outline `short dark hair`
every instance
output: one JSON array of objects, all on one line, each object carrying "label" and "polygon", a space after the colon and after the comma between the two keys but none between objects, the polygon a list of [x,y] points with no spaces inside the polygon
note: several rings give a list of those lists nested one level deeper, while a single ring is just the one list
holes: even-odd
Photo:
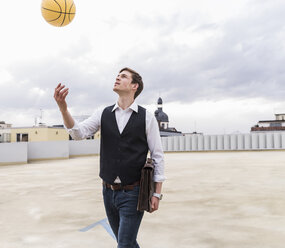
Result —
[{"label": "short dark hair", "polygon": [[124,71],[127,71],[131,73],[132,77],[132,81],[131,83],[135,84],[137,83],[139,85],[136,92],[135,93],[134,98],[136,98],[142,91],[144,86],[143,83],[142,78],[139,74],[139,73],[134,70],[127,67],[126,67],[122,69],[121,68],[120,73]]}]

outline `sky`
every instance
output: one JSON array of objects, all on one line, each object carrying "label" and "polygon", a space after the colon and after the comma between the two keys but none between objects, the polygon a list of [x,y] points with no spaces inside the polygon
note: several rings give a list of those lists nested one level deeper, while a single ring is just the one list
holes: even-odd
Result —
[{"label": "sky", "polygon": [[127,66],[139,72],[143,78],[144,90],[136,101],[153,113],[157,108],[157,100],[159,96],[163,98],[163,111],[169,116],[169,125],[184,133],[201,132],[205,134],[246,133],[260,120],[270,120],[275,118],[274,113],[285,113],[285,0],[279,0],[162,0],[149,1],[123,0],[96,1],[92,0],[75,0],[76,12],[74,20],[66,27],[55,27],[47,23],[41,15],[41,0],[15,0],[1,2],[0,29],[0,121],[11,123],[14,127],[34,125],[37,118],[42,114],[42,121],[48,125],[62,124],[61,116],[53,96],[54,90],[58,83],[63,83],[70,89],[67,98],[68,107],[72,115],[91,115],[97,108],[111,105],[116,102],[118,95],[112,91],[116,76],[121,68]]}]

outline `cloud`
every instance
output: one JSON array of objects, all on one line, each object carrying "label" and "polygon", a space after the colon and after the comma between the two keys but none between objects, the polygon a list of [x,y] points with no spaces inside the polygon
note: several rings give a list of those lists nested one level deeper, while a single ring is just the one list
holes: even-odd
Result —
[{"label": "cloud", "polygon": [[68,98],[70,105],[79,105],[83,108],[90,108],[99,104],[104,104],[112,99],[112,87],[116,73],[113,74],[112,81],[104,74],[108,72],[104,64],[90,61],[87,55],[90,50],[89,44],[87,40],[81,39],[80,42],[67,52],[67,50],[57,55],[38,59],[27,60],[25,63],[21,62],[15,63],[7,68],[10,76],[2,87],[0,94],[1,104],[2,108],[15,108],[19,109],[24,108],[54,108],[56,105],[53,98],[54,90],[58,83],[64,84],[71,89]]},{"label": "cloud", "polygon": [[[143,94],[140,98],[148,103],[160,92],[166,96],[169,101],[180,101],[191,102],[201,99],[219,100],[225,97],[261,97],[275,99],[282,99],[285,88],[283,71],[284,57],[283,39],[285,34],[283,27],[285,6],[278,1],[269,5],[264,2],[260,4],[254,3],[246,5],[245,14],[235,16],[225,22],[210,22],[204,15],[200,17],[191,10],[192,16],[182,8],[175,10],[168,15],[164,14],[156,16],[157,10],[152,12],[148,15],[143,12],[133,17],[131,30],[139,29],[143,32],[134,32],[133,44],[121,50],[119,58],[114,60],[117,66],[109,62],[102,62],[96,59],[96,51],[94,41],[85,36],[80,37],[74,44],[53,56],[16,65],[10,68],[15,81],[26,87],[42,87],[50,95],[57,82],[66,82],[74,93],[73,97],[74,103],[81,102],[84,98],[88,103],[91,99],[95,104],[99,103],[103,104],[114,99],[111,88],[114,77],[120,68],[127,65],[136,69],[143,75],[146,86]],[[126,23],[122,22],[112,27],[112,32],[116,35]],[[20,86],[15,96],[19,95],[22,90]],[[120,16],[114,16],[116,21]],[[144,36],[150,34],[150,39]]]},{"label": "cloud", "polygon": [[[285,56],[283,41],[285,34],[284,18],[285,4],[276,0],[268,9],[269,4],[249,5],[249,10],[246,14],[231,19],[225,23],[205,23],[192,29],[185,16],[180,16],[179,19],[183,19],[185,35],[187,42],[176,41],[174,37],[181,32],[181,23],[178,29],[174,29],[171,25],[166,32],[163,25],[159,24],[157,26],[162,26],[162,30],[157,29],[159,36],[167,32],[167,37],[155,40],[155,45],[151,46],[144,45],[143,50],[139,48],[129,56],[122,55],[121,59],[138,68],[145,76],[145,80],[148,84],[144,94],[148,95],[143,100],[151,99],[148,94],[155,95],[160,91],[166,96],[168,101],[192,102],[201,99],[221,100],[226,97],[241,98],[251,98],[260,97],[273,100],[283,100],[285,89],[283,68]],[[199,45],[193,47],[190,40],[200,39],[204,41]],[[167,23],[177,23],[177,16],[174,15]],[[155,25],[161,21],[162,20],[152,21]],[[190,26],[187,29],[187,22]]]},{"label": "cloud", "polygon": [[[182,0],[178,4],[168,1],[160,2],[150,6],[142,2],[138,6],[130,5],[128,10],[118,2],[108,13],[109,5],[101,5],[101,11],[96,7],[96,17],[92,16],[92,9],[86,1],[78,6],[78,15],[71,27],[61,30],[48,27],[42,34],[32,38],[33,30],[29,29],[28,35],[23,37],[24,45],[15,46],[19,43],[15,37],[6,53],[11,55],[13,51],[31,53],[31,56],[23,56],[8,59],[9,65],[5,64],[4,58],[1,60],[0,83],[1,89],[0,93],[1,119],[6,119],[5,114],[9,111],[31,114],[41,108],[46,110],[46,115],[51,119],[57,108],[53,98],[53,90],[60,81],[70,88],[68,103],[74,114],[90,114],[96,107],[111,104],[116,100],[117,96],[112,90],[114,79],[121,68],[128,66],[140,72],[146,87],[137,102],[147,105],[154,104],[160,94],[166,103],[179,103],[191,106],[197,102],[223,102],[226,98],[232,101],[256,103],[250,99],[263,99],[277,103],[283,101],[285,89],[284,79],[285,37],[285,4],[282,0],[264,1],[240,1],[236,6],[228,1],[221,1],[219,7],[212,1],[191,2]],[[33,47],[28,47],[29,42],[36,48],[32,54]],[[121,15],[129,11],[131,15]],[[41,26],[34,30],[40,32]],[[6,37],[6,44],[11,41]],[[80,26],[80,30],[74,30]]]}]

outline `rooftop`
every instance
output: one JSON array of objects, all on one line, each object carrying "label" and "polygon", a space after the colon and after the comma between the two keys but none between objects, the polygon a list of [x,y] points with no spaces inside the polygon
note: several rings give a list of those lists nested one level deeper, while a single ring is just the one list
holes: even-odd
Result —
[{"label": "rooftop", "polygon": [[44,129],[48,129],[46,128],[51,129],[49,128],[54,129],[64,129],[64,126],[62,125],[57,125],[49,126],[42,125],[38,126],[30,126],[22,127],[24,126],[20,127],[12,127],[9,129],[40,129],[38,128]]},{"label": "rooftop", "polygon": [[285,120],[262,120],[257,123],[278,123],[285,122]]},{"label": "rooftop", "polygon": [[[160,209],[153,214],[145,213],[138,238],[141,247],[160,248],[209,248],[213,247],[226,248],[242,247],[253,248],[283,247],[285,242],[285,190],[285,155],[284,151],[265,151],[261,152],[227,152],[171,153],[165,154],[166,174],[168,178],[163,187],[164,198],[160,204]],[[17,248],[75,248],[88,247],[108,248],[115,247],[115,241],[100,223],[104,223],[105,215],[101,192],[101,181],[98,176],[99,156],[75,158],[64,160],[40,161],[25,165],[0,166],[0,204],[1,246]]]}]

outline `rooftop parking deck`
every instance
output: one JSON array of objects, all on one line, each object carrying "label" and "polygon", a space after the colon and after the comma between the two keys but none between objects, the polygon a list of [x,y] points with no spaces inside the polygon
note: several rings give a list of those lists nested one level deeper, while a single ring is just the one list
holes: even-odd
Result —
[{"label": "rooftop parking deck", "polygon": [[[285,240],[285,151],[260,151],[258,152],[219,152],[169,153],[165,154],[166,173],[167,179],[163,186],[164,198],[161,202],[159,210],[152,214],[146,213],[141,226],[138,238],[141,248],[276,248],[284,248]],[[1,228],[0,237],[0,248],[116,248],[116,243],[108,232],[108,228],[104,229],[105,215],[101,192],[101,181],[99,177],[99,156],[93,156],[60,160],[42,161],[24,165],[0,166],[0,224]],[[89,226],[95,223],[99,224],[93,227]]]}]

